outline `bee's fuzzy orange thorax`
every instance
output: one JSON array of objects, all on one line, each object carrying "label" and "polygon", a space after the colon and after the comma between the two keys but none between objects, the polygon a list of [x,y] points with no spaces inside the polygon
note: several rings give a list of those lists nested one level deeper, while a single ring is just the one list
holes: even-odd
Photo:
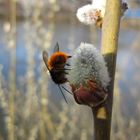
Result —
[{"label": "bee's fuzzy orange thorax", "polygon": [[50,57],[48,61],[48,65],[50,69],[55,68],[53,67],[64,65],[66,62],[68,58],[68,55],[66,53],[62,52],[57,52],[53,53]]}]

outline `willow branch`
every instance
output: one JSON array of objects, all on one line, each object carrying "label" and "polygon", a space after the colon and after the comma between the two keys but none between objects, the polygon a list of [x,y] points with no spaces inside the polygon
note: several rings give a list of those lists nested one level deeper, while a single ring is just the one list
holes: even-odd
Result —
[{"label": "willow branch", "polygon": [[[108,87],[108,97],[105,105],[104,105],[106,112],[106,119],[99,119],[94,114],[94,121],[95,136],[95,140],[110,140],[111,119],[112,113],[113,96],[114,80],[116,63],[116,59],[118,43],[118,38],[120,22],[120,0],[107,0],[106,11],[103,23],[102,30],[102,45],[101,52],[104,56],[107,63],[108,69],[110,75],[111,81],[109,86]],[[93,113],[95,114],[95,113],[93,109]]]}]

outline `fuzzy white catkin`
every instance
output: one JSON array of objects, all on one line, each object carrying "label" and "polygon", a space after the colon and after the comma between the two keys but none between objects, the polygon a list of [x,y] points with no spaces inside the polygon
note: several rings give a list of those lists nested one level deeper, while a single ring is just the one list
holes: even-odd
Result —
[{"label": "fuzzy white catkin", "polygon": [[92,0],[92,6],[94,9],[101,10],[101,16],[103,17],[105,13],[106,4],[106,0]]},{"label": "fuzzy white catkin", "polygon": [[96,21],[98,17],[95,16],[95,13],[96,11],[91,4],[87,4],[89,5],[86,5],[82,7],[77,10],[77,14],[76,15],[80,22],[81,22],[88,25],[89,24],[95,24]]},{"label": "fuzzy white catkin", "polygon": [[86,80],[93,80],[101,86],[105,88],[108,86],[110,80],[108,72],[104,59],[102,55],[92,44],[82,43],[81,44],[74,53],[74,54],[71,59],[71,69],[69,73],[68,77],[67,77],[70,83],[76,86],[80,86],[80,84],[84,84],[88,81]]},{"label": "fuzzy white catkin", "polygon": [[[99,18],[103,18],[105,14],[106,2],[106,0],[93,0],[92,3],[93,4],[90,4],[80,7],[77,11],[76,15],[80,22],[81,22],[88,25],[92,24],[96,24],[97,21],[98,23]],[[122,10],[122,15],[121,13],[122,17],[125,11],[126,11],[126,7],[123,6],[124,3],[127,3],[126,0],[121,0],[122,7],[121,12]]]}]

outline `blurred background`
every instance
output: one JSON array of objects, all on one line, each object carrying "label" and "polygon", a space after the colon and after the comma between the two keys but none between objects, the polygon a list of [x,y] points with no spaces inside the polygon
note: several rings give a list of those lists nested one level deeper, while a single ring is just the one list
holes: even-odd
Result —
[{"label": "blurred background", "polygon": [[[28,1],[22,0],[0,0],[0,140],[83,140],[91,140],[93,135],[92,115],[89,107],[80,106],[75,103],[73,97],[67,93],[65,95],[67,96],[68,104],[65,103],[57,86],[52,82],[42,59],[42,50],[47,50],[51,54],[56,43],[58,41],[61,50],[66,52],[72,55],[75,48],[80,45],[81,42],[93,43],[100,50],[101,38],[101,30],[93,26],[87,26],[80,23],[75,16],[77,8],[86,4],[90,3],[90,0],[32,0]],[[111,135],[111,140],[140,140],[140,76],[140,5],[140,0],[128,0],[129,8],[121,22],[117,61],[114,95],[113,117]],[[69,88],[67,83],[65,87]]]}]

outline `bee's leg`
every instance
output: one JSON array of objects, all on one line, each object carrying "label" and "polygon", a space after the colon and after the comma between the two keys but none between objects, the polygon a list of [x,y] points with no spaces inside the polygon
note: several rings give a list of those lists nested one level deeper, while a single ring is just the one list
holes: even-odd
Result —
[{"label": "bee's leg", "polygon": [[58,83],[58,86],[63,97],[66,103],[68,103],[64,94],[62,90],[60,85]]},{"label": "bee's leg", "polygon": [[65,68],[62,70],[70,70],[72,69]]},{"label": "bee's leg", "polygon": [[57,68],[54,70],[58,71],[56,70],[60,71],[71,70],[70,68]]},{"label": "bee's leg", "polygon": [[64,72],[66,74],[70,74],[68,72]]},{"label": "bee's leg", "polygon": [[63,86],[61,85],[62,88],[66,91],[72,95],[74,95],[72,93]]},{"label": "bee's leg", "polygon": [[66,66],[70,66],[70,64],[66,63]]}]

